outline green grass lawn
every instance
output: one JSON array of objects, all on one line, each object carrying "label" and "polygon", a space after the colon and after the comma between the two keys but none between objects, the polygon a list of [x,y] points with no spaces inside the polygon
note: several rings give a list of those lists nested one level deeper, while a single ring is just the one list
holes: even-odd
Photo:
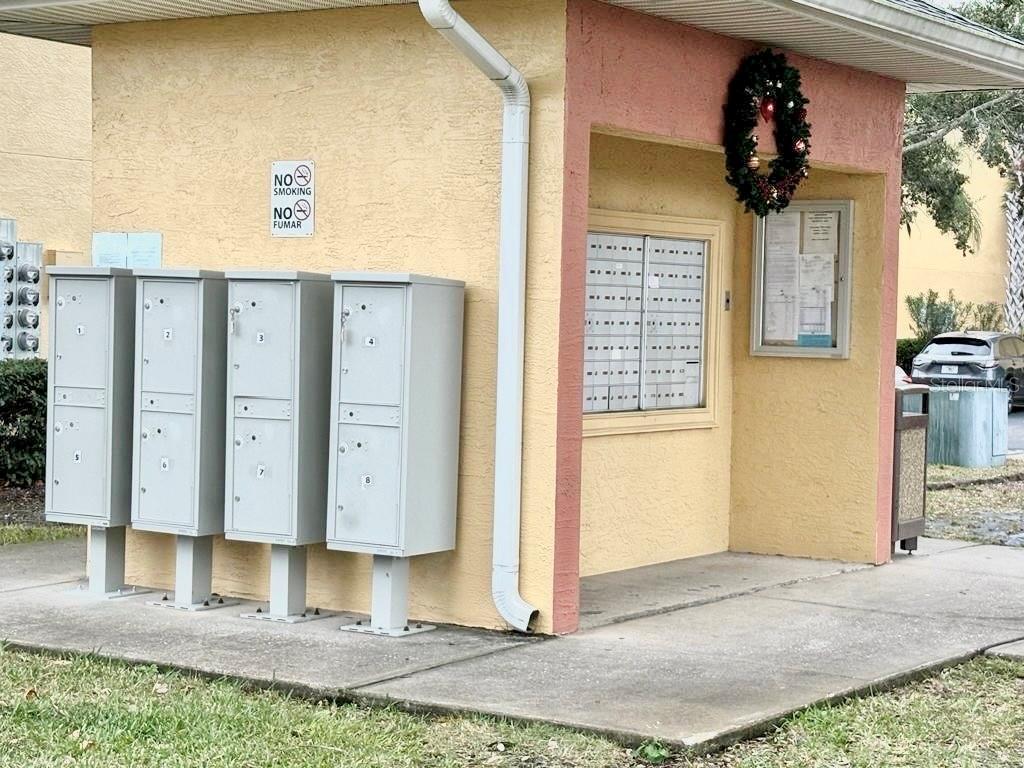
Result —
[{"label": "green grass lawn", "polygon": [[49,524],[36,525],[22,524],[14,524],[12,525],[0,525],[0,546],[15,544],[21,544],[42,541],[52,541],[85,536],[84,527],[76,526]]},{"label": "green grass lawn", "polygon": [[[273,766],[370,768],[492,766],[500,768],[617,768],[643,764],[636,754],[604,739],[540,725],[516,725],[481,717],[413,715],[387,709],[305,702],[272,692],[250,691],[233,682],[204,680],[84,657],[51,658],[0,649],[0,767],[9,768],[68,766],[144,768],[189,766],[260,768]],[[877,768],[881,766],[1019,768],[1024,760],[1024,664],[981,659],[894,692],[833,707],[811,709],[793,718],[769,737],[744,743],[713,757],[694,759],[670,757],[661,764],[698,768],[788,768],[798,766]]]},{"label": "green grass lawn", "polygon": [[784,726],[768,737],[741,744],[715,757],[682,763],[690,768],[896,768],[1020,768],[1024,763],[1024,664],[995,659],[979,659],[901,689],[833,707],[812,708],[791,718]]}]

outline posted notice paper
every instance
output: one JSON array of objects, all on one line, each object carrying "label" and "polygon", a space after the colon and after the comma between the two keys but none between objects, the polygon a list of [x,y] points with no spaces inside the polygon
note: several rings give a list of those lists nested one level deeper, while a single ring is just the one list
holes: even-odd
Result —
[{"label": "posted notice paper", "polygon": [[835,211],[809,211],[804,213],[803,230],[803,252],[807,254],[835,254],[838,249],[838,232],[839,214]]},{"label": "posted notice paper", "polygon": [[834,254],[800,254],[800,315],[798,335],[802,345],[819,345],[824,339],[806,339],[806,337],[827,337],[831,344],[832,317],[831,307],[834,296],[835,258]]},{"label": "posted notice paper", "polygon": [[799,260],[799,248],[801,216],[798,211],[769,216],[765,222],[764,289],[764,342],[796,342],[798,337],[800,289]]}]

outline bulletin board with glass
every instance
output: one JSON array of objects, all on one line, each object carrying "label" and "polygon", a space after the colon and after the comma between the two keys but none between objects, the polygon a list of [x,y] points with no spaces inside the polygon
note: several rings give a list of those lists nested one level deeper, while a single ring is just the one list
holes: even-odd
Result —
[{"label": "bulletin board with glass", "polygon": [[785,211],[756,219],[751,334],[751,353],[755,355],[802,357],[849,358],[850,305],[851,295],[850,264],[852,247],[853,201],[802,201],[792,203]]}]

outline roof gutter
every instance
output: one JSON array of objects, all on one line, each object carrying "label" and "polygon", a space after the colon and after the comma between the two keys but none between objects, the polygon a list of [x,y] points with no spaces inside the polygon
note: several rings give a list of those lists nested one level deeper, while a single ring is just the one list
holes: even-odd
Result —
[{"label": "roof gutter", "polygon": [[497,375],[494,480],[492,595],[496,608],[508,624],[522,632],[527,632],[539,611],[523,599],[519,589],[522,461],[522,436],[525,327],[525,287],[529,137],[531,103],[528,85],[520,72],[444,0],[419,0],[419,7],[426,21],[467,58],[500,89],[504,101],[500,210]]},{"label": "roof gutter", "polygon": [[796,14],[823,24],[878,41],[896,45],[908,52],[970,67],[975,71],[1016,82],[1000,87],[1020,87],[1024,82],[1024,45],[1007,36],[979,25],[966,28],[937,17],[917,12],[887,0],[760,0],[769,6]]}]

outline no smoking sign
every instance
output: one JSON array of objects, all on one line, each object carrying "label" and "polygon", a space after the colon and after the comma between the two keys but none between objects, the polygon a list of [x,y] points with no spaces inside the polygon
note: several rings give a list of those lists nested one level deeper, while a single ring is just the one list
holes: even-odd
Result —
[{"label": "no smoking sign", "polygon": [[302,161],[274,161],[271,167],[271,195],[270,204],[271,212],[271,236],[276,237],[312,237],[315,230],[315,166],[312,160]]}]

